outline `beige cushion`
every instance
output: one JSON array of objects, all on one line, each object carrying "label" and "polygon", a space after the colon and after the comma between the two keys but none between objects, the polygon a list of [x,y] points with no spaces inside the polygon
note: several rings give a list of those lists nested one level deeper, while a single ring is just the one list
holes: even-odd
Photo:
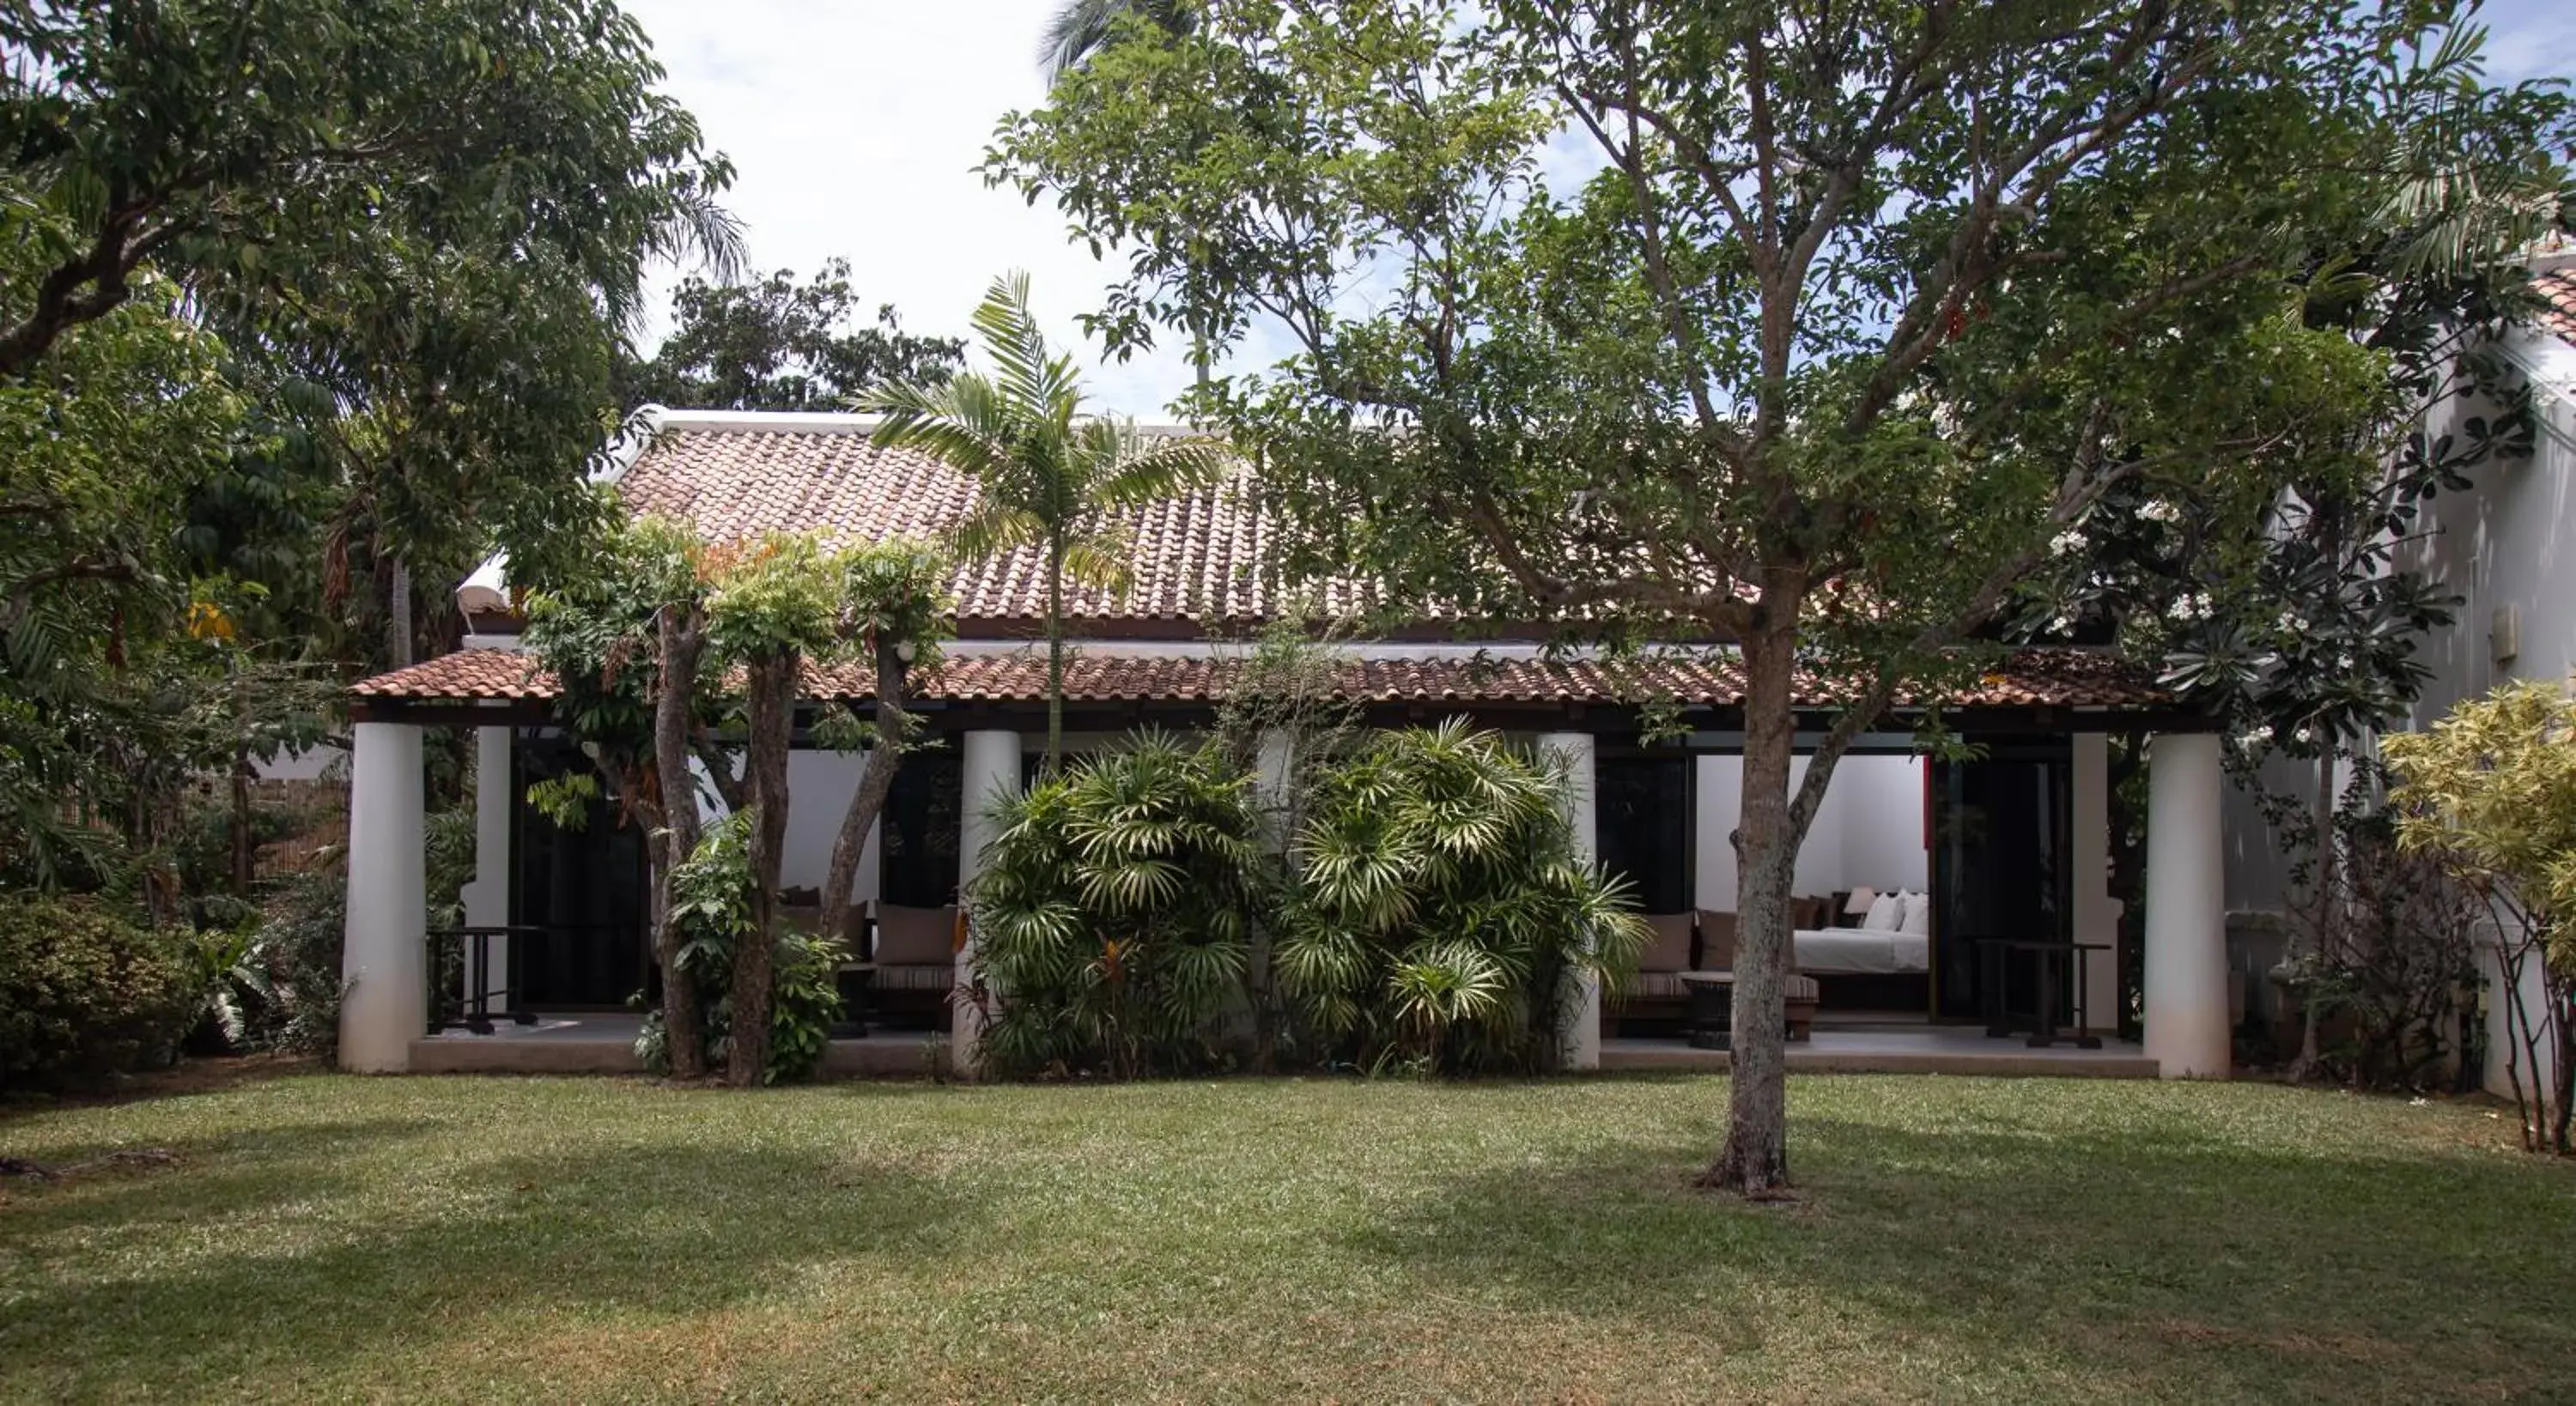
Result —
[{"label": "beige cushion", "polygon": [[1733,969],[1737,939],[1737,915],[1730,912],[1719,912],[1702,909],[1697,914],[1701,948],[1699,962],[1700,969],[1729,971]]},{"label": "beige cushion", "polygon": [[1694,914],[1685,913],[1644,915],[1643,921],[1653,930],[1653,938],[1637,960],[1640,972],[1675,972],[1691,968],[1694,925]]},{"label": "beige cushion", "polygon": [[877,911],[877,937],[872,959],[879,965],[945,965],[954,963],[956,908],[919,908],[880,904]]}]

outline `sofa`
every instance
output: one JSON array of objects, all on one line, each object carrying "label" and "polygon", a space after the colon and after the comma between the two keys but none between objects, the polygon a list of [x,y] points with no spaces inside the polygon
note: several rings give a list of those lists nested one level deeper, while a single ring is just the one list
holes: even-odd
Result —
[{"label": "sofa", "polygon": [[870,982],[871,1006],[880,1018],[941,1028],[946,1024],[948,1000],[955,983],[959,915],[956,907],[923,908],[877,903],[869,905],[866,944],[853,943],[853,951],[864,951],[874,968]]},{"label": "sofa", "polygon": [[[1622,1017],[1679,1023],[1688,1002],[1688,989],[1678,974],[1696,970],[1733,971],[1736,951],[1737,914],[1704,909],[1689,913],[1643,915],[1654,935],[1639,960],[1635,977],[1616,994]],[[1815,979],[1794,972],[1786,978],[1784,988],[1789,1040],[1802,1041],[1809,1038],[1820,995]],[[1829,900],[1817,899],[1799,902],[1821,904]]]}]

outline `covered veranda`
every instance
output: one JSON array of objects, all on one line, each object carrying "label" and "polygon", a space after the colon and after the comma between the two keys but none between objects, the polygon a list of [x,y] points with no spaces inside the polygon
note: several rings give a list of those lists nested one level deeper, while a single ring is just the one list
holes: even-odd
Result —
[{"label": "covered veranda", "polygon": [[[2076,662],[2073,651],[2038,651],[1945,706],[1943,724],[2002,758],[2027,755],[2031,789],[2045,797],[2050,898],[2006,935],[2017,942],[2085,944],[2100,951],[2064,1004],[2098,1049],[1991,1038],[1942,997],[1937,971],[1922,1010],[1851,1018],[1829,1011],[1791,1054],[1792,1068],[2223,1078],[2229,1070],[2230,1022],[2221,887],[2219,742],[2206,726],[2102,662]],[[549,733],[552,683],[515,651],[477,648],[356,686],[342,1063],[366,1071],[632,1069],[632,1017],[610,1009],[544,1009],[534,1027],[501,1023],[488,1035],[428,1029],[432,964],[425,889],[422,741],[426,728],[470,729],[477,755],[475,876],[462,895],[468,928],[525,927],[529,911],[528,825],[516,780]],[[1342,667],[1371,724],[1397,725],[1463,714],[1555,753],[1577,781],[1568,805],[1580,841],[1615,867],[1636,847],[1603,812],[1605,778],[1677,766],[1688,779],[1687,798],[1650,809],[1705,857],[1726,831],[1711,774],[1741,749],[1730,684],[1721,668],[1668,681],[1684,699],[1685,735],[1641,738],[1631,687],[1591,666],[1408,646],[1401,657],[1352,656]],[[986,836],[975,798],[1022,786],[1043,729],[1043,667],[1025,643],[959,646],[938,676],[922,681],[920,707],[945,743],[928,812],[944,817],[946,840],[890,858],[882,824],[854,898],[875,900],[893,875],[920,891],[926,866],[946,866],[929,887],[952,896],[972,883]],[[1221,648],[1122,655],[1097,645],[1078,657],[1068,684],[1068,730],[1093,741],[1142,725],[1203,727],[1225,695],[1231,663]],[[2119,910],[2108,894],[2108,740],[2120,733],[2150,734],[2145,941],[2134,986],[2122,977]],[[1629,1026],[1620,1000],[1592,993],[1566,1026],[1563,1056],[1571,1069],[1722,1067],[1724,1052]],[[835,1042],[826,1073],[919,1074],[938,1059],[971,1073],[976,1035],[970,1010],[949,1009],[937,1031],[871,1030],[864,1039]],[[800,752],[829,812],[829,776],[847,755]],[[1896,757],[1913,746],[1908,732],[1865,737],[1861,754]],[[1682,902],[1716,902],[1706,862],[1694,864]],[[2143,1040],[2119,1040],[2120,1014],[2143,1009]],[[1924,794],[1926,846],[1942,817],[1940,795]],[[852,699],[859,691],[818,676],[808,692]],[[494,937],[496,970],[512,971],[508,937]],[[1932,946],[1969,950],[1963,934],[1936,935]],[[972,953],[961,942],[952,958],[961,981]]]}]

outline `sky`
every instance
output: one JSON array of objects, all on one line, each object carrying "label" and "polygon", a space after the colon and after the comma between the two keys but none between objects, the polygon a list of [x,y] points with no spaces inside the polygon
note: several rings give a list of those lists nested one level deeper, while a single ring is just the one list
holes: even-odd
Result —
[{"label": "sky", "polygon": [[[1035,308],[1054,336],[1092,367],[1088,387],[1100,408],[1152,420],[1191,379],[1178,345],[1123,364],[1105,364],[1078,331],[1076,315],[1097,308],[1111,271],[1068,237],[1065,219],[1043,200],[1034,210],[1010,189],[987,189],[974,170],[1002,114],[1040,105],[1045,91],[1034,53],[1051,0],[628,0],[669,74],[665,89],[697,114],[709,147],[731,157],[738,177],[725,202],[745,224],[750,270],[811,273],[830,257],[847,257],[862,304],[894,303],[910,331],[958,336],[993,277],[1015,267],[1031,272]],[[2491,0],[2482,18],[2490,26],[2489,74],[2497,80],[2576,75],[2576,0]],[[653,306],[659,319],[683,270],[664,270]],[[647,327],[648,343],[664,329],[658,320]]]}]

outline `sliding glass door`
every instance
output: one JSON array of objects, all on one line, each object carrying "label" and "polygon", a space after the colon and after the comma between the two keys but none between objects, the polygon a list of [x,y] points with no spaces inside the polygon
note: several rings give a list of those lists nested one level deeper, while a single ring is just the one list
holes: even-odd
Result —
[{"label": "sliding glass door", "polygon": [[[2071,940],[2070,760],[2063,741],[2019,746],[1996,745],[1982,759],[1935,764],[1932,807],[1935,916],[1932,955],[1937,1015],[1970,1019],[1983,1017],[1988,964],[1978,943],[1986,939]],[[2030,960],[2002,962],[2008,1008],[2027,1011],[2036,1001]]]},{"label": "sliding glass door", "polygon": [[1626,877],[1641,911],[1652,914],[1686,913],[1691,908],[1692,812],[1694,799],[1691,759],[1685,756],[1601,757],[1595,767],[1596,836],[1600,859],[1608,872]]}]

